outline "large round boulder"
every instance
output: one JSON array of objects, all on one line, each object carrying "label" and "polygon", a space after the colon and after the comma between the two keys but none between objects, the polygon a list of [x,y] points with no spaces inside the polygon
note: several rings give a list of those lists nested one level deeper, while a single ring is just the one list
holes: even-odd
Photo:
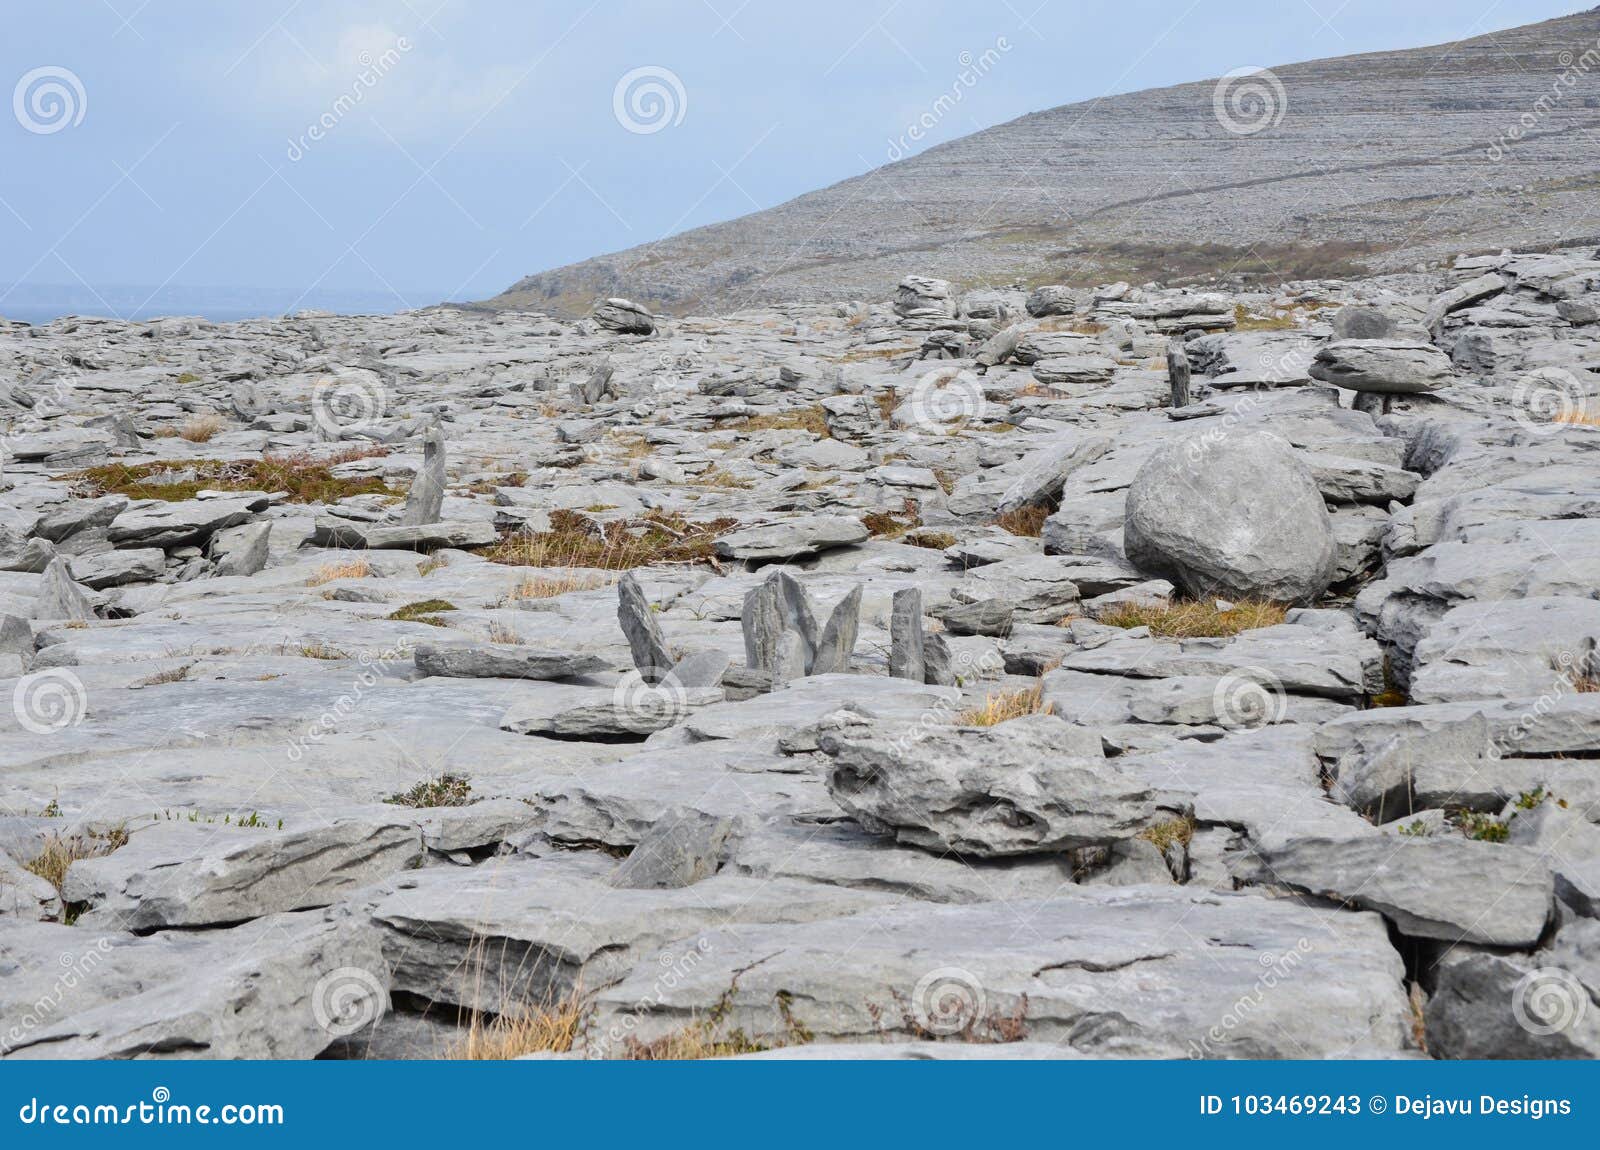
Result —
[{"label": "large round boulder", "polygon": [[1170,579],[1192,595],[1260,599],[1286,603],[1309,603],[1325,592],[1335,570],[1336,545],[1330,518],[1313,476],[1285,440],[1266,432],[1216,429],[1161,446],[1139,470],[1129,490],[1126,504],[1124,541],[1127,557],[1143,570]]}]

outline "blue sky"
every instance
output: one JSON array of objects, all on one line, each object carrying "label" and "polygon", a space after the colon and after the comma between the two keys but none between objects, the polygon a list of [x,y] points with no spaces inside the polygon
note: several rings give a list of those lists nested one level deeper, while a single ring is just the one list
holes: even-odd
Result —
[{"label": "blue sky", "polygon": [[684,0],[676,3],[371,0],[62,0],[49,4],[8,2],[0,51],[0,96],[13,95],[11,114],[0,111],[0,315],[21,284],[227,286],[382,292],[397,307],[490,296],[522,275],[759,209],[873,168],[971,61],[1002,44],[986,73],[912,151],[1053,105],[1304,59],[1440,42],[1570,13],[1591,5],[1537,0],[1038,1]]}]

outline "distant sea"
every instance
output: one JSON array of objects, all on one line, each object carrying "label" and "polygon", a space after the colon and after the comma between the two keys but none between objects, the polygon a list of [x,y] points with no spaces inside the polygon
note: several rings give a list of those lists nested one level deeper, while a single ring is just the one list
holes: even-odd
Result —
[{"label": "distant sea", "polygon": [[387,314],[440,303],[446,293],[437,291],[406,292],[404,301],[391,292],[320,290],[307,293],[297,289],[267,289],[236,287],[141,287],[137,285],[111,285],[91,291],[80,286],[44,285],[18,285],[0,298],[0,318],[40,325],[68,315],[142,321],[165,316],[197,316],[216,322],[279,317],[292,311],[319,310],[348,315]]}]

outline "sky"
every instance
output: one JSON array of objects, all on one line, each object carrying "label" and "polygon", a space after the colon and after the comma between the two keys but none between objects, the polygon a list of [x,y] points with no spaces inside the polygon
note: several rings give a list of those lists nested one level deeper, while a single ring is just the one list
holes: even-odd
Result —
[{"label": "sky", "polygon": [[[950,139],[1051,106],[1292,61],[1438,43],[1571,13],[1593,4],[1548,0],[1083,0],[806,0],[679,0],[670,4],[588,0],[255,0],[6,0],[0,55],[0,99],[11,93],[10,115],[0,105],[0,316],[52,298],[38,285],[63,285],[121,315],[185,288],[247,304],[259,288],[312,307],[338,293],[360,294],[390,309],[489,297],[527,274],[768,207]],[[984,59],[982,74],[918,141],[906,135],[937,100]]]}]

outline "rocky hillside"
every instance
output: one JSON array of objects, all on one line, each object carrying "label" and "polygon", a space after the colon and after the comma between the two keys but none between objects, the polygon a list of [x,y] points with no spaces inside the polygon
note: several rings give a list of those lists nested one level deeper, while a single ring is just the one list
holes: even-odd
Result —
[{"label": "rocky hillside", "polygon": [[595,296],[624,294],[675,314],[730,311],[754,302],[878,297],[910,266],[969,286],[1183,279],[1230,273],[1258,275],[1268,281],[1405,268],[1475,250],[1540,250],[1600,233],[1591,213],[1600,185],[1594,133],[1600,132],[1600,15],[1598,10],[1447,45],[1273,67],[1273,78],[1245,77],[1150,90],[1043,111],[969,136],[763,212],[523,279],[489,304],[586,312]]}]

